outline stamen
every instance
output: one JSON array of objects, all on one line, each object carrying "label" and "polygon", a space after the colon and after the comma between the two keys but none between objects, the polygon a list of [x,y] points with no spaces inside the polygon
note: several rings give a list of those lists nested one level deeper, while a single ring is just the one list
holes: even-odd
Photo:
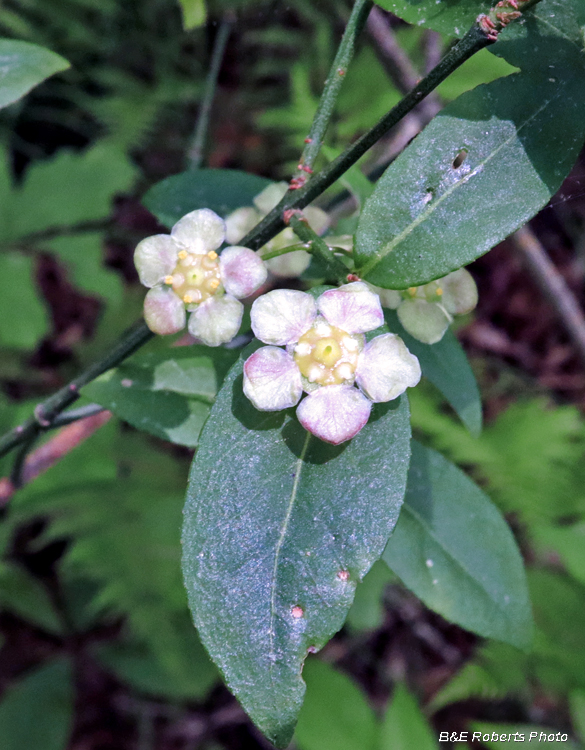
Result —
[{"label": "stamen", "polygon": [[407,290],[409,294],[412,297],[416,296],[417,291],[417,287],[411,287]]},{"label": "stamen", "polygon": [[211,260],[214,260],[218,258],[218,254],[214,251],[211,251],[207,253],[207,257]]},{"label": "stamen", "polygon": [[443,289],[439,287],[436,290],[436,295],[438,296],[442,296],[443,294]]},{"label": "stamen", "polygon": [[187,251],[183,250],[181,250],[178,252],[178,256],[179,260],[183,260],[183,259],[187,258],[188,254]]},{"label": "stamen", "polygon": [[164,284],[167,285],[171,286],[173,283],[174,279],[173,275],[168,275],[164,277]]}]

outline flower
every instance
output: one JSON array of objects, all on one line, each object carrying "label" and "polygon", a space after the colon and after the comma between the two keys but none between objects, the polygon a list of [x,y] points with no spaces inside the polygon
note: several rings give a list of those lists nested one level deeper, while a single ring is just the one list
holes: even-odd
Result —
[{"label": "flower", "polygon": [[[279,182],[270,185],[254,198],[254,207],[244,207],[237,209],[226,217],[227,232],[226,237],[228,242],[237,244],[266,215],[278,204],[287,191],[288,187],[287,182]],[[268,268],[275,276],[286,277],[297,277],[305,271],[309,265],[311,257],[305,250],[298,250],[266,261]],[[300,243],[292,228],[288,227],[258,250],[261,256],[275,250],[279,250]],[[302,211],[312,229],[318,234],[325,232],[329,226],[329,218],[325,212],[316,207],[309,206]]]},{"label": "flower", "polygon": [[274,290],[260,297],[253,303],[251,313],[252,328],[257,338],[269,345],[254,352],[244,364],[244,393],[258,410],[273,411],[296,406],[305,390],[309,395],[297,407],[297,415],[303,427],[324,441],[337,445],[354,437],[367,422],[374,403],[392,400],[419,381],[421,374],[418,359],[410,353],[400,338],[390,333],[376,336],[367,344],[363,334],[381,326],[384,320],[379,298],[362,282],[355,282],[325,292],[316,300],[308,293],[292,290]]},{"label": "flower", "polygon": [[228,247],[218,256],[216,251],[224,241],[226,230],[224,221],[210,209],[201,209],[186,214],[173,226],[170,235],[155,235],[142,240],[135,249],[134,260],[142,284],[149,288],[144,305],[144,315],[147,325],[153,332],[165,335],[178,332],[186,325],[186,312],[190,312],[188,331],[208,346],[218,346],[228,342],[238,333],[243,313],[243,305],[239,300],[250,295],[264,283],[267,277],[267,270],[263,262],[254,251],[244,247]]},{"label": "flower", "polygon": [[421,342],[432,345],[442,339],[454,316],[467,313],[474,309],[478,300],[477,288],[472,276],[462,268],[423,286],[413,287],[403,291],[390,290],[371,287],[380,296],[381,304],[385,307],[396,309],[398,317],[405,330]]}]

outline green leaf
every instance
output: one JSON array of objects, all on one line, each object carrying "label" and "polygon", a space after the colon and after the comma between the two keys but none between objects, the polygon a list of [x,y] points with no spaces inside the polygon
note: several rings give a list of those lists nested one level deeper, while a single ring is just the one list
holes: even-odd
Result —
[{"label": "green leaf", "polygon": [[278,748],[288,745],[306,689],[300,672],[307,652],[320,649],[342,625],[359,581],[379,557],[396,520],[404,492],[409,453],[408,403],[405,397],[374,407],[370,421],[353,440],[336,447],[324,443],[305,432],[290,412],[259,413],[242,394],[242,360],[230,370],[202,434],[189,480],[183,537],[184,573],[191,610],[203,642],[251,718]]},{"label": "green leaf", "polygon": [[129,189],[137,172],[121,149],[107,142],[101,142],[84,152],[61,151],[52,159],[35,164],[28,172],[23,186],[12,190],[0,206],[0,238],[5,241],[11,241],[30,234],[57,227],[63,227],[104,218],[110,213],[112,200],[115,194]]},{"label": "green leaf", "polygon": [[183,26],[186,31],[201,26],[206,22],[207,16],[207,12],[205,0],[179,0],[182,12]]},{"label": "green leaf", "polygon": [[[561,80],[526,74],[515,74],[474,89],[447,106],[392,164],[380,179],[373,194],[366,202],[358,227],[355,249],[358,274],[375,285],[398,289],[419,285],[443,276],[479,257],[531,218],[554,194],[576,159],[585,137],[585,98],[582,78],[575,72]],[[463,150],[468,154],[458,169],[453,167],[454,158]]]},{"label": "green leaf", "polygon": [[364,694],[348,677],[322,662],[310,659],[306,664],[303,673],[307,683],[306,695],[295,732],[295,740],[301,750],[377,750],[377,722]]},{"label": "green leaf", "polygon": [[397,684],[382,724],[379,750],[386,750],[431,750],[438,750],[438,744],[435,739],[428,723],[421,711],[417,702],[403,684]]},{"label": "green leaf", "polygon": [[489,10],[493,3],[489,0],[450,0],[438,3],[434,0],[378,0],[377,4],[410,23],[429,28],[451,35],[462,36],[468,29],[480,13]]},{"label": "green leaf", "polygon": [[390,331],[399,335],[404,341],[409,350],[419,359],[423,374],[437,387],[453,408],[463,423],[474,436],[479,436],[482,426],[482,409],[481,398],[476,380],[464,350],[451,330],[447,330],[441,341],[431,345],[423,344],[405,331],[394,310],[384,310],[386,323]]},{"label": "green leaf", "polygon": [[585,24],[585,6],[581,0],[541,0],[526,16],[521,23],[510,24],[500,36],[498,43],[491,48],[493,52],[513,64],[526,70],[537,70],[548,76],[563,75],[563,71],[585,66],[585,42],[582,29]]},{"label": "green leaf", "polygon": [[69,63],[61,56],[49,50],[31,43],[9,39],[0,39],[0,108],[4,107],[15,102],[48,77],[69,67]]},{"label": "green leaf", "polygon": [[571,718],[572,723],[581,741],[585,741],[585,690],[575,690],[570,694],[569,699]]},{"label": "green leaf", "polygon": [[568,750],[580,750],[580,745],[571,739],[567,739],[567,735],[555,728],[536,725],[512,724],[497,724],[478,722],[473,722],[470,734],[470,739],[481,740],[482,744],[491,750],[509,750],[512,742],[530,743],[531,749],[542,750],[549,748],[558,748],[561,736],[565,738],[562,742],[562,747]]},{"label": "green leaf", "polygon": [[202,208],[209,208],[224,217],[239,207],[252,205],[253,198],[272,182],[266,178],[236,170],[224,169],[198,169],[177,174],[163,180],[152,187],[143,198],[143,203],[161,222],[169,228],[188,212]]},{"label": "green leaf", "polygon": [[25,677],[12,685],[4,692],[0,705],[0,747],[4,750],[63,750],[67,747],[73,720],[73,696],[71,664],[68,659],[58,659],[31,672]]},{"label": "green leaf", "polygon": [[193,447],[197,445],[199,434],[208,415],[211,403],[227,371],[238,355],[237,351],[220,348],[215,349],[203,346],[191,346],[150,353],[133,358],[115,369],[109,371],[85,387],[82,392],[84,396],[100,404],[137,428],[178,444]]},{"label": "green leaf", "polygon": [[524,649],[531,643],[532,619],[525,576],[521,557],[511,532],[501,515],[485,494],[466,475],[436,452],[414,442],[405,501],[398,523],[382,557],[389,566],[424,603],[447,619],[483,636],[498,639]]},{"label": "green leaf", "polygon": [[31,350],[49,330],[49,320],[47,311],[40,298],[39,292],[36,288],[34,262],[33,258],[17,252],[0,253],[0,346]]},{"label": "green leaf", "polygon": [[63,624],[57,615],[46,588],[24,568],[13,563],[0,563],[0,608],[11,611],[30,622],[53,634],[61,635],[63,631]]}]

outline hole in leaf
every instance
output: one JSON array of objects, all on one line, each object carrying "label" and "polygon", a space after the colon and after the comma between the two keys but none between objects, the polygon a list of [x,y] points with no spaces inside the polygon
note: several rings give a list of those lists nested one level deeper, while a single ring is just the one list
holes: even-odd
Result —
[{"label": "hole in leaf", "polygon": [[468,149],[463,148],[458,153],[453,161],[452,165],[453,169],[457,169],[462,166],[466,159],[468,155]]}]

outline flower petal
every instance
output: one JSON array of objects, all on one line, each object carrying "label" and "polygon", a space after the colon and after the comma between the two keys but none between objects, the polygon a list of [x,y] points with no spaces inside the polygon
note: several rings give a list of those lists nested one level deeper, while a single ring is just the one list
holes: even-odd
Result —
[{"label": "flower petal", "polygon": [[140,281],[144,286],[151,288],[162,281],[166,276],[171,274],[177,263],[177,256],[179,248],[170,235],[161,234],[148,237],[141,241],[137,246],[134,253],[134,263],[139,275]]},{"label": "flower petal", "polygon": [[441,302],[450,315],[457,315],[464,314],[472,310],[476,307],[478,300],[478,294],[477,287],[473,278],[466,269],[462,268],[449,274],[439,281],[441,287],[443,291]]},{"label": "flower petal", "polygon": [[431,302],[417,298],[409,300],[404,300],[397,309],[398,317],[405,330],[418,340],[427,344],[434,344],[441,340],[452,319],[440,304]]},{"label": "flower petal", "polygon": [[270,292],[258,298],[253,304],[251,310],[251,323],[253,331],[256,337],[265,343],[275,345],[284,345],[298,341],[301,335],[309,329],[317,315],[317,308],[314,300],[309,294],[295,290],[278,289]]},{"label": "flower petal", "polygon": [[302,394],[301,374],[293,358],[285,351],[277,347],[268,346],[260,348],[249,357],[244,365],[244,380],[243,389],[245,394],[257,409],[265,411],[274,411],[291,407],[297,404]]},{"label": "flower petal", "polygon": [[221,297],[212,297],[198,306],[189,318],[188,329],[191,335],[201,340],[204,344],[213,347],[228,343],[236,336],[241,324],[244,309],[242,303],[227,294]]},{"label": "flower petal", "polygon": [[227,216],[225,220],[226,228],[226,235],[225,239],[228,244],[233,245],[237,244],[262,218],[259,212],[254,207],[243,207],[236,210]]},{"label": "flower petal", "polygon": [[265,262],[268,268],[273,275],[284,278],[295,278],[300,276],[309,266],[311,259],[311,255],[303,250],[297,250],[269,260]]},{"label": "flower petal", "polygon": [[382,308],[397,309],[403,299],[402,295],[397,290],[385,289],[369,284],[368,285],[373,292],[379,296]]},{"label": "flower petal", "polygon": [[373,402],[384,402],[389,401],[397,397],[405,391],[407,387],[413,387],[419,382],[421,375],[421,369],[417,357],[411,354],[400,337],[393,334],[383,334],[371,340],[360,355],[356,373],[356,383]]},{"label": "flower petal", "polygon": [[248,248],[236,246],[227,248],[221,253],[219,261],[222,283],[227,293],[237,298],[244,298],[250,295],[260,287],[266,280],[268,271],[264,263],[258,254]]},{"label": "flower petal", "polygon": [[210,251],[214,251],[221,246],[225,238],[226,229],[224,220],[210,209],[200,209],[191,212],[182,217],[173,227],[171,231],[171,236],[186,249],[197,254],[204,254]]},{"label": "flower petal", "polygon": [[319,297],[317,304],[320,311],[330,325],[340,328],[349,333],[361,333],[375,329],[384,323],[384,318],[378,295],[374,294],[364,282],[353,282],[337,289],[326,291]]},{"label": "flower petal", "polygon": [[144,303],[144,317],[147,325],[154,333],[165,335],[176,333],[185,327],[186,319],[185,307],[182,300],[171,290],[160,286],[156,286],[147,292]]},{"label": "flower petal", "polygon": [[253,201],[257,209],[264,215],[268,213],[278,204],[288,190],[288,183],[280,181],[282,182],[270,184],[255,197]]},{"label": "flower petal", "polygon": [[354,437],[364,426],[367,422],[371,411],[371,402],[356,388],[352,386],[338,385],[329,385],[318,389],[306,397],[297,408],[297,416],[302,426],[317,437],[326,442],[337,445]]}]

